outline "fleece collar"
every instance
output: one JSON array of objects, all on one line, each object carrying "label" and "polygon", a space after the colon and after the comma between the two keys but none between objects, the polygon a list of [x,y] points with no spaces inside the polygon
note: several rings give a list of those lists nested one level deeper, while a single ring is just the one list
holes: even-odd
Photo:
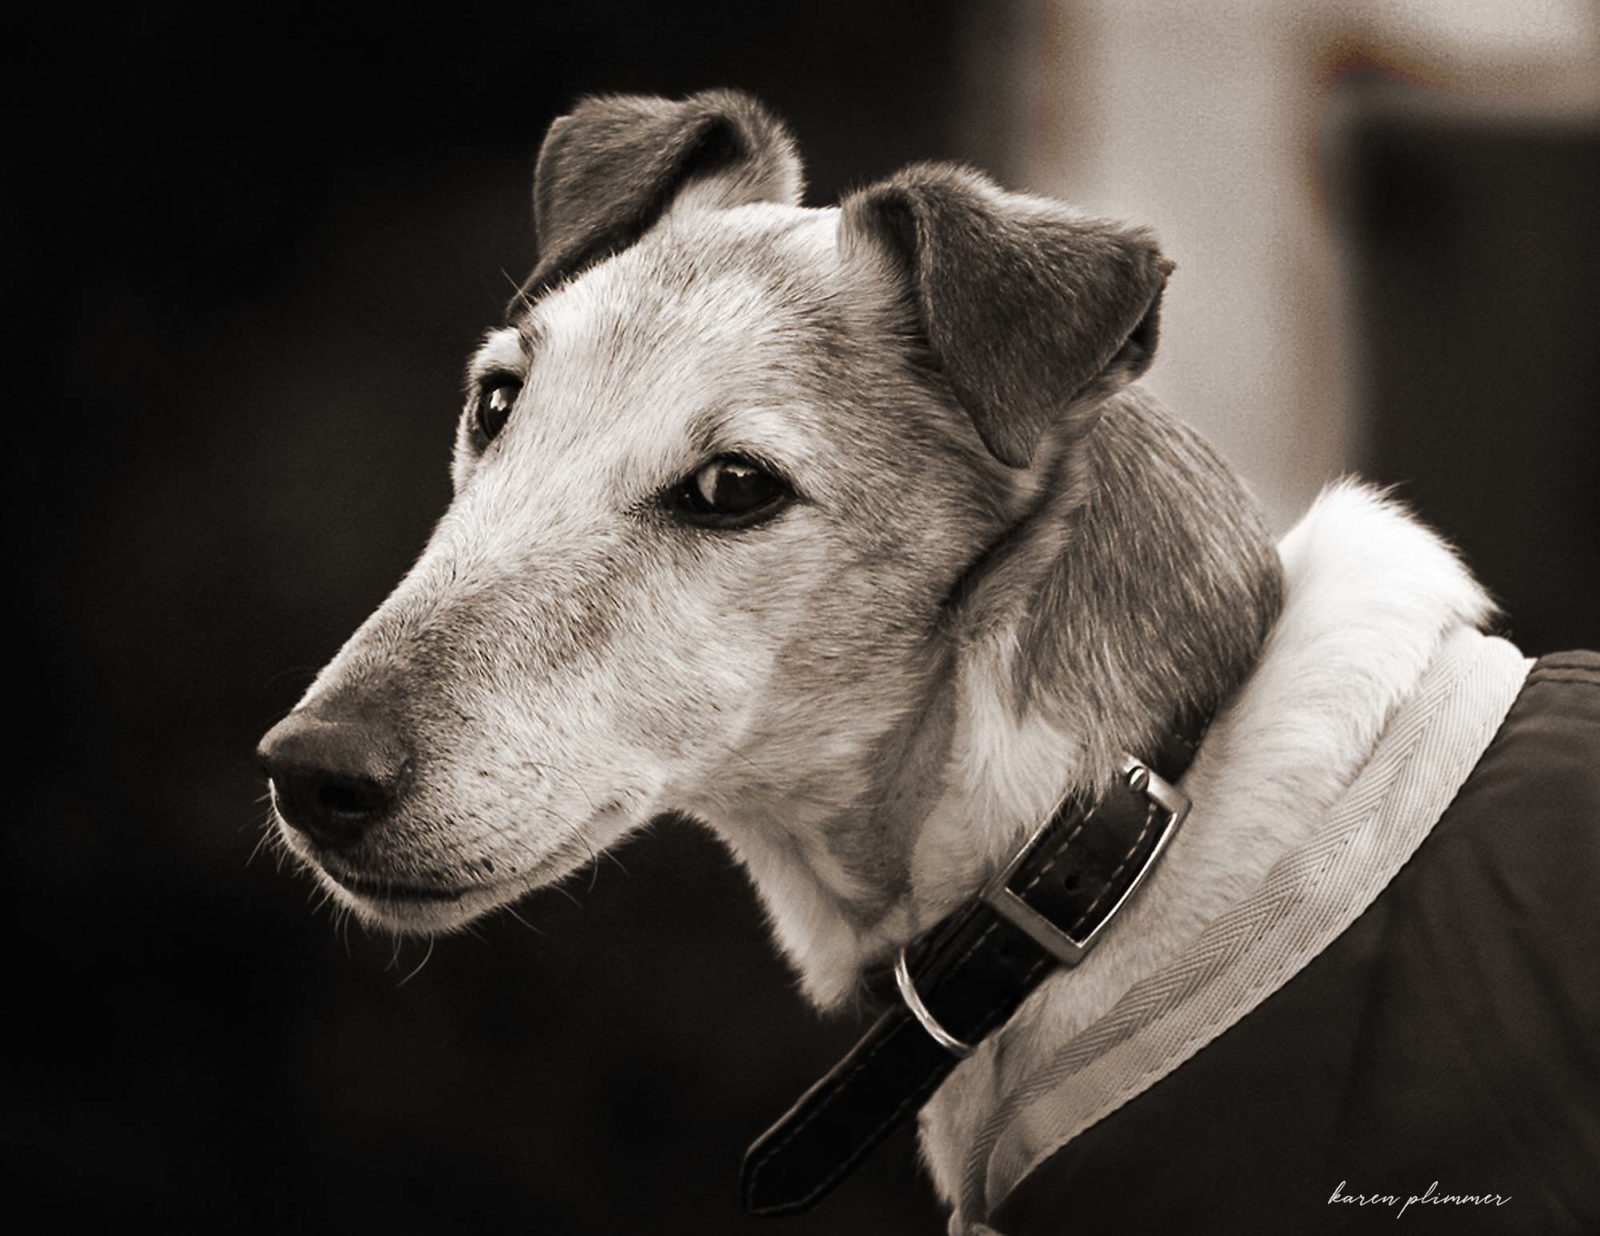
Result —
[{"label": "fleece collar", "polygon": [[981,1059],[952,1078],[930,1108],[923,1131],[943,1189],[956,1205],[955,1231],[977,1222],[1046,1156],[1186,1060],[1288,980],[1365,909],[1421,843],[1483,751],[1520,688],[1529,665],[1511,645],[1476,632],[1492,607],[1446,544],[1370,489],[1346,484],[1326,492],[1280,545],[1286,576],[1286,607],[1249,682],[1216,721],[1184,786],[1195,810],[1140,906],[1146,937],[1098,972],[1059,976],[1045,985]]}]

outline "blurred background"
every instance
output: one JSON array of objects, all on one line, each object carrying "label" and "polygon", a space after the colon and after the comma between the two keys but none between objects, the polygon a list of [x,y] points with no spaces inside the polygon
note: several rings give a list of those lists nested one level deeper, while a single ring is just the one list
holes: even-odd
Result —
[{"label": "blurred background", "polygon": [[10,1038],[0,1081],[8,1196],[47,1205],[54,1230],[553,1233],[943,1230],[907,1135],[893,1143],[814,1218],[760,1225],[737,1212],[741,1149],[852,1040],[857,1026],[816,1020],[773,953],[744,878],[709,839],[685,825],[638,838],[588,876],[432,948],[337,930],[305,880],[255,852],[266,815],[252,745],[405,569],[448,499],[447,462],[464,356],[534,260],[529,204],[532,159],[545,126],[582,92],[750,88],[792,123],[819,203],[914,158],[962,158],[1008,182],[1155,227],[1176,262],[1152,385],[1245,472],[1281,531],[1328,480],[1351,468],[1390,484],[1454,539],[1509,612],[1505,628],[1532,654],[1600,639],[1600,5],[1587,2],[1155,0],[477,3],[413,8],[242,3],[69,8],[5,18],[0,246],[10,416],[3,485],[14,674],[4,830]]}]

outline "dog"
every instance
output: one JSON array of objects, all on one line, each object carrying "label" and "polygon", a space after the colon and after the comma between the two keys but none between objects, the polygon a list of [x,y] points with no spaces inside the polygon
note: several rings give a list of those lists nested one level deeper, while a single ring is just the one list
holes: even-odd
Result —
[{"label": "dog", "polygon": [[[447,932],[564,876],[655,817],[687,815],[713,828],[748,870],[809,999],[837,1009],[898,958],[896,1019],[752,1153],[745,1188],[754,1211],[814,1204],[893,1122],[920,1108],[924,1159],[956,1232],[1125,1229],[1166,1221],[1192,1231],[1315,1224],[1346,1209],[1324,1195],[1386,1198],[1468,1170],[1416,1207],[1565,1224],[1594,1202],[1591,1185],[1491,1165],[1461,1148],[1473,1107],[1433,1146],[1379,1102],[1371,1126],[1390,1129],[1337,1160],[1307,1112],[1239,1125],[1289,1083],[1251,1086],[1251,1068],[1317,1044],[1316,1017],[1252,1038],[1418,869],[1412,858],[1542,673],[1562,700],[1592,698],[1600,667],[1582,658],[1537,669],[1506,641],[1481,633],[1494,607],[1449,546],[1386,497],[1353,481],[1331,487],[1278,546],[1245,485],[1202,439],[1136,385],[1154,358],[1169,262],[1149,232],[1088,217],[951,164],[915,164],[824,209],[801,206],[802,167],[786,127],[746,94],[714,90],[682,99],[592,97],[550,127],[534,175],[538,265],[470,362],[452,467],[455,496],[415,566],[260,745],[283,842],[344,907],[394,933]],[[1049,841],[1054,860],[1109,830],[1124,799],[1139,830],[1087,908],[1094,946],[1008,902],[1004,875]],[[1042,954],[974,1043],[949,1029],[961,1011],[927,944],[946,923],[989,914],[960,967],[1004,937]],[[1559,1106],[1571,1147],[1600,1148],[1592,1109],[1576,1116],[1558,1089],[1528,1102]],[[1550,1032],[1548,1078],[1577,1077],[1590,1049]],[[922,1060],[906,1094],[858,1095],[865,1078]],[[1565,767],[1544,781],[1600,803],[1600,786]],[[1225,1088],[1176,1107],[1163,1098],[1190,1080]],[[1273,1180],[1221,1167],[1251,1155],[1283,1174]],[[1191,739],[1181,762],[1155,756],[1173,733]],[[1593,1016],[1594,997],[1571,995],[1570,1023]],[[1211,1132],[1171,1142],[1205,1110]],[[1416,1069],[1408,1102],[1438,1080]],[[1213,1077],[1238,1042],[1246,1059]]]}]

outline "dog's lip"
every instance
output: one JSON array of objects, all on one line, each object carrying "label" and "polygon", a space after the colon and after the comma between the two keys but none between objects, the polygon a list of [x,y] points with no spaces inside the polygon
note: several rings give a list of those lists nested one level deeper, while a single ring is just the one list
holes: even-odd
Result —
[{"label": "dog's lip", "polygon": [[376,877],[345,872],[324,864],[323,869],[328,876],[346,890],[371,900],[384,901],[456,902],[473,893],[486,891],[484,886],[454,886],[412,883],[383,877]]}]

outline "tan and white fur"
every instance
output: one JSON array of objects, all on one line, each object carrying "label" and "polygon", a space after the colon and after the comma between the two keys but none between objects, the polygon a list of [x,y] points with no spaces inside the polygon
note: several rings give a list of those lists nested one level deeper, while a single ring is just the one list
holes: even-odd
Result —
[{"label": "tan and white fur", "polygon": [[[1123,750],[1144,751],[1181,708],[1221,709],[1185,786],[1197,805],[1154,880],[1088,963],[1045,984],[1003,1033],[958,1069],[924,1112],[923,1141],[937,1187],[952,1198],[967,1142],[1032,1055],[1067,1040],[1237,898],[1296,840],[1295,825],[1339,792],[1448,626],[1482,619],[1487,603],[1446,548],[1382,500],[1354,486],[1332,490],[1276,553],[1245,489],[1199,439],[1130,383],[1150,361],[1165,263],[1148,235],[1097,222],[954,168],[917,167],[829,209],[800,207],[798,162],[780,126],[743,96],[717,92],[685,101],[594,100],[560,123],[546,143],[536,195],[542,262],[507,327],[490,333],[473,360],[453,468],[456,496],[412,570],[320,675],[290,720],[374,733],[404,785],[378,822],[345,844],[328,845],[283,822],[282,839],[343,905],[394,932],[446,932],[571,872],[645,823],[669,813],[703,821],[744,862],[807,996],[825,1010],[847,1000],[864,971],[971,895],[1066,790],[1104,785]],[[764,462],[796,495],[772,520],[738,531],[685,526],[664,510],[659,495],[728,454]],[[472,413],[484,383],[509,379],[521,387],[504,429],[485,442]]]}]

